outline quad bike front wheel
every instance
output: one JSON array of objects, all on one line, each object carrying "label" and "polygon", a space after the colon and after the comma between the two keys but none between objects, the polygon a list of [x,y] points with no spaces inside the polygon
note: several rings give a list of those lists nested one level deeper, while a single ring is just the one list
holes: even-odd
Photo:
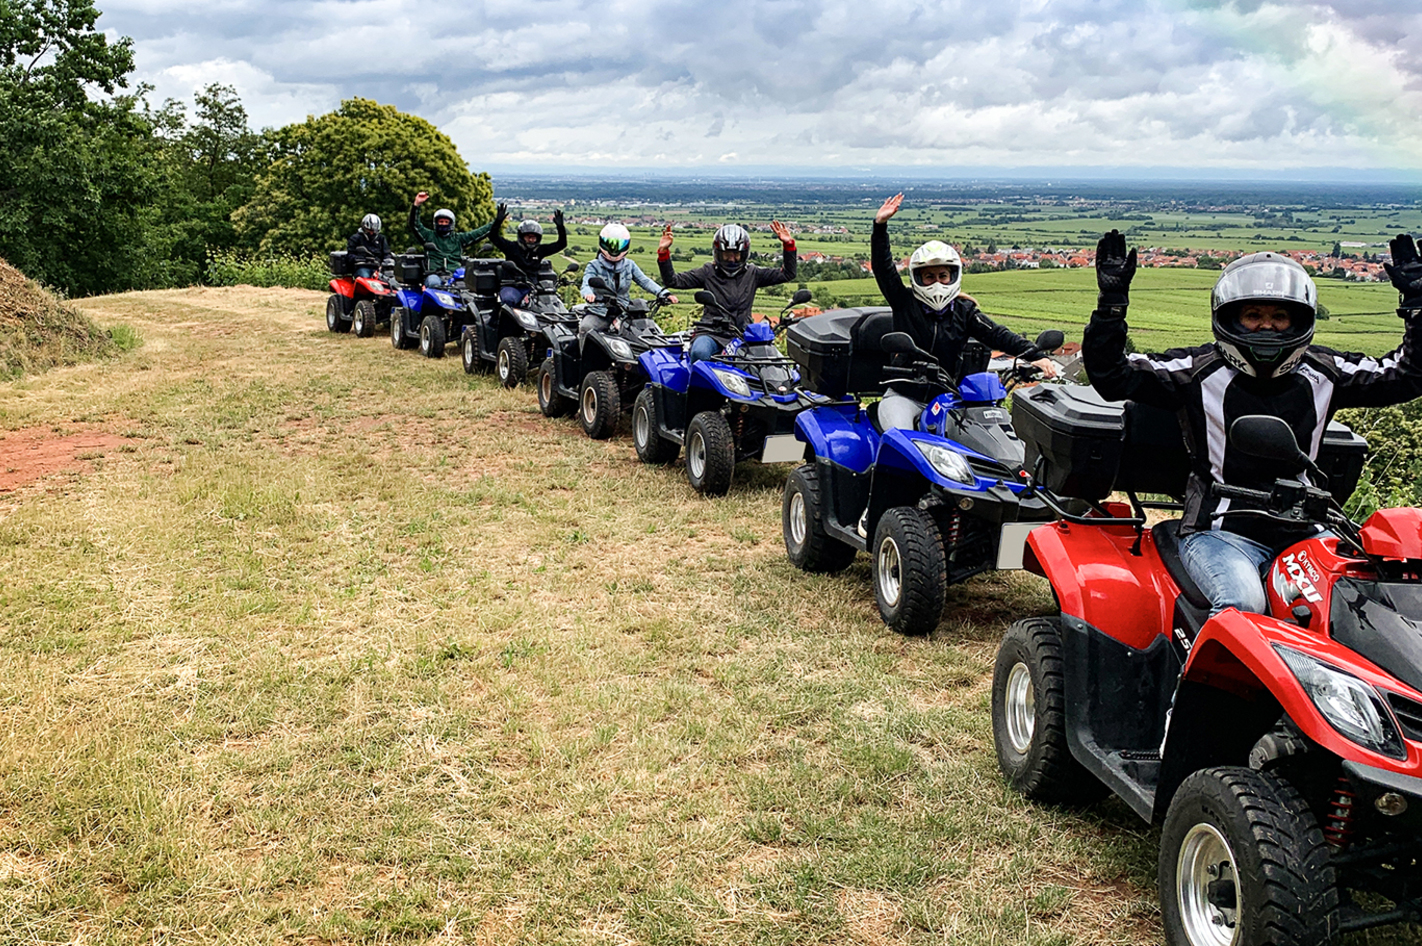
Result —
[{"label": "quad bike front wheel", "polygon": [[579,404],[579,420],[586,434],[592,439],[608,439],[615,432],[620,416],[620,391],[610,371],[592,371],[585,376],[580,389]]},{"label": "quad bike front wheel", "polygon": [[1108,788],[1077,762],[1068,749],[1060,618],[1036,617],[1018,621],[1009,627],[1000,645],[994,669],[991,704],[994,743],[1000,769],[1013,788],[1032,800],[1049,803],[1084,804],[1106,796]]},{"label": "quad bike front wheel", "polygon": [[700,493],[714,496],[725,495],[731,485],[735,462],[735,440],[725,417],[718,411],[703,411],[695,416],[687,427],[686,440],[686,472],[690,485]]},{"label": "quad bike front wheel", "polygon": [[633,441],[639,460],[645,463],[662,465],[674,461],[681,450],[676,442],[660,436],[660,421],[654,391],[646,386],[638,395],[634,403],[632,419]]},{"label": "quad bike front wheel", "polygon": [[1184,780],[1173,797],[1162,828],[1158,875],[1165,940],[1171,946],[1301,946],[1328,942],[1336,929],[1340,898],[1335,867],[1315,815],[1295,788],[1277,774],[1240,767],[1218,767],[1197,771]]},{"label": "quad bike front wheel", "polygon": [[446,338],[443,320],[437,315],[428,315],[421,322],[419,337],[419,348],[422,355],[427,358],[442,358],[445,353]]},{"label": "quad bike front wheel", "polygon": [[369,299],[360,301],[355,305],[351,325],[351,332],[360,338],[369,338],[374,335],[377,318],[375,303]]},{"label": "quad bike front wheel", "polygon": [[928,634],[939,624],[944,606],[946,586],[946,557],[938,524],[929,513],[914,506],[902,506],[888,509],[879,520],[871,550],[876,599],[883,621],[896,632],[907,635]]},{"label": "quad bike front wheel", "polygon": [[412,347],[412,342],[406,334],[406,320],[409,311],[403,307],[394,307],[391,312],[390,327],[391,340],[394,348],[398,350],[407,350]]},{"label": "quad bike front wheel", "polygon": [[482,366],[482,361],[479,356],[473,327],[465,327],[462,332],[460,343],[463,368],[466,374],[478,374]]},{"label": "quad bike front wheel", "polygon": [[506,336],[498,344],[495,364],[496,374],[501,385],[506,388],[514,388],[526,379],[528,371],[527,345],[522,337]]},{"label": "quad bike front wheel", "polygon": [[344,333],[350,331],[351,323],[345,317],[344,297],[338,294],[332,293],[328,298],[326,309],[326,324],[329,332],[336,333]]},{"label": "quad bike front wheel", "polygon": [[540,409],[544,416],[552,418],[561,417],[571,413],[576,405],[573,400],[559,393],[557,389],[553,359],[549,357],[544,359],[539,368],[536,384]]},{"label": "quad bike front wheel", "polygon": [[858,550],[830,535],[824,525],[826,510],[818,478],[818,470],[813,460],[795,468],[787,479],[782,498],[782,529],[788,557],[793,565],[807,572],[832,573],[841,571],[853,562]]}]

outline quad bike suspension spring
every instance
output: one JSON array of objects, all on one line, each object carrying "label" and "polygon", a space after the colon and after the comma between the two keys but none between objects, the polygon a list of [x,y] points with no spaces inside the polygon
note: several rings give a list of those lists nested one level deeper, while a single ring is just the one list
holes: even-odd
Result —
[{"label": "quad bike suspension spring", "polygon": [[742,411],[734,413],[734,434],[737,442],[741,442],[744,438],[746,421],[746,413]]},{"label": "quad bike suspension spring", "polygon": [[1346,778],[1340,776],[1327,808],[1326,823],[1322,831],[1328,844],[1336,850],[1344,850],[1351,845],[1356,827],[1354,823],[1356,796]]},{"label": "quad bike suspension spring", "polygon": [[962,525],[962,515],[957,509],[953,509],[945,521],[942,533],[945,554],[951,554],[958,546]]}]

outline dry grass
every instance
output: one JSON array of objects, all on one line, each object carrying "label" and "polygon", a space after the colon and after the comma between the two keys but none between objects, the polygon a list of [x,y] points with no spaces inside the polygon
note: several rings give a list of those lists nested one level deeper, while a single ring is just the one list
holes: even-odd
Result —
[{"label": "dry grass", "polygon": [[0,259],[0,380],[8,379],[110,354],[117,348],[113,340],[72,303],[64,302],[4,261]]},{"label": "dry grass", "polygon": [[317,293],[232,288],[129,294],[84,303],[96,320],[134,324],[147,342],[119,360],[68,368],[0,387],[0,431],[75,425],[129,439],[130,447],[90,459],[91,470],[27,485],[0,506],[0,707],[0,940],[8,942],[411,942],[1145,944],[1159,939],[1153,899],[1154,835],[1118,804],[1077,813],[1033,807],[1005,789],[993,759],[986,708],[992,653],[1007,619],[1050,606],[1042,586],[1026,576],[991,576],[951,592],[951,617],[929,640],[898,639],[877,621],[864,560],[837,578],[803,576],[786,563],[779,533],[780,471],[745,468],[729,498],[705,502],[690,491],[680,470],[637,465],[629,439],[592,443],[571,423],[540,418],[531,390],[505,391],[442,362],[324,331]]}]

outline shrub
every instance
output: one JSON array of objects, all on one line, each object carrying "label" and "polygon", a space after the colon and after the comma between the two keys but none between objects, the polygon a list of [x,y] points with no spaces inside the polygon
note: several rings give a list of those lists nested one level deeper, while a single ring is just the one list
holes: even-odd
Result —
[{"label": "shrub", "polygon": [[303,257],[280,255],[260,257],[234,253],[215,253],[208,257],[208,283],[215,286],[229,286],[242,284],[263,287],[281,287],[326,290],[331,278],[327,256]]}]

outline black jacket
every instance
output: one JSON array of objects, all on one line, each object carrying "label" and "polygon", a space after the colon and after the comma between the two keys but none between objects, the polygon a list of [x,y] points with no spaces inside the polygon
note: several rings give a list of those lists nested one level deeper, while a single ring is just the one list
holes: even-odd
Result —
[{"label": "black jacket", "polygon": [[1255,516],[1228,516],[1229,508],[1242,508],[1239,502],[1214,497],[1208,488],[1215,482],[1268,491],[1280,472],[1269,461],[1247,457],[1228,445],[1227,434],[1235,418],[1255,413],[1277,416],[1290,425],[1301,448],[1315,461],[1329,418],[1340,408],[1392,405],[1422,396],[1422,318],[1408,317],[1401,346],[1381,359],[1311,345],[1296,370],[1280,379],[1260,380],[1232,368],[1214,343],[1156,354],[1126,354],[1127,325],[1124,319],[1107,317],[1098,309],[1084,331],[1082,353],[1085,368],[1094,388],[1108,400],[1133,400],[1176,411],[1192,461],[1181,533],[1222,528],[1279,549],[1302,536],[1300,532]]},{"label": "black jacket", "polygon": [[[740,333],[750,323],[757,289],[795,280],[797,273],[797,257],[794,242],[783,247],[782,265],[778,270],[747,263],[736,276],[725,276],[716,271],[714,262],[709,262],[697,268],[676,274],[668,254],[658,256],[659,272],[663,286],[668,289],[706,289],[716,296],[720,304],[735,321]],[[709,333],[724,343],[730,340],[713,332]]]},{"label": "black jacket", "polygon": [[960,296],[956,297],[942,316],[928,312],[898,274],[890,246],[886,223],[874,223],[871,239],[871,264],[878,287],[892,309],[895,330],[908,333],[918,346],[936,357],[942,367],[957,376],[964,344],[971,337],[994,349],[1013,356],[1024,354],[1033,348],[1032,342],[992,320],[980,311],[973,300]]},{"label": "black jacket", "polygon": [[542,261],[563,251],[567,246],[567,234],[563,222],[557,222],[557,239],[551,243],[540,242],[537,246],[531,249],[526,247],[516,240],[509,240],[501,234],[501,225],[490,231],[488,238],[491,243],[503,253],[506,259],[513,262],[528,276],[536,279]]},{"label": "black jacket", "polygon": [[373,237],[366,234],[365,229],[359,229],[348,238],[347,247],[348,256],[354,265],[359,265],[368,260],[373,262],[377,266],[391,255],[388,243],[383,233],[376,233]]}]

